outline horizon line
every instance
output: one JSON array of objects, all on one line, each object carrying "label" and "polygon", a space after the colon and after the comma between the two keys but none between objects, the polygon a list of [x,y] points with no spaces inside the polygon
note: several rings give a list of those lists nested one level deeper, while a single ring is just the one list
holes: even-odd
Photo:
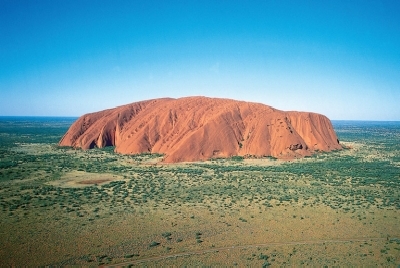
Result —
[{"label": "horizon line", "polygon": [[[0,115],[0,118],[12,117],[16,118],[18,117],[22,117],[39,118],[37,117],[44,118],[79,118],[85,114],[77,116],[65,115]],[[400,122],[400,119],[396,120],[392,120],[384,119],[386,120],[372,119],[332,119],[328,118],[329,120],[334,121],[356,121],[375,122]]]}]

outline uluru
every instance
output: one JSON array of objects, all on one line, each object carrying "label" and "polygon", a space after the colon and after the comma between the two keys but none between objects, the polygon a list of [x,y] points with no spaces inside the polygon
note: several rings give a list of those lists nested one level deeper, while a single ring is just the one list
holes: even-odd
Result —
[{"label": "uluru", "polygon": [[107,146],[115,146],[115,152],[123,154],[158,153],[164,155],[163,162],[168,163],[204,161],[214,158],[237,156],[244,156],[259,157],[270,156],[282,159],[292,159],[311,155],[317,151],[329,151],[342,149],[330,120],[326,116],[311,112],[281,111],[265,104],[218,98],[198,97],[164,98],[141,101],[102,111],[86,114],[77,119],[59,142],[59,146],[70,146],[83,149],[100,148]]}]

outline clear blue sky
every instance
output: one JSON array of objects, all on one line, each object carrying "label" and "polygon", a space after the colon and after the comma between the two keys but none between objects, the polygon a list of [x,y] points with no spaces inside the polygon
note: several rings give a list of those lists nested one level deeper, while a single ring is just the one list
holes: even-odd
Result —
[{"label": "clear blue sky", "polygon": [[331,119],[370,120],[400,120],[400,1],[378,1],[358,0],[344,1],[287,1],[283,0],[269,1],[167,1],[133,0],[129,1],[49,0],[0,0],[0,115],[76,116],[141,100],[163,97],[178,97],[198,95],[228,98],[265,103],[282,110],[312,111],[327,115]]}]

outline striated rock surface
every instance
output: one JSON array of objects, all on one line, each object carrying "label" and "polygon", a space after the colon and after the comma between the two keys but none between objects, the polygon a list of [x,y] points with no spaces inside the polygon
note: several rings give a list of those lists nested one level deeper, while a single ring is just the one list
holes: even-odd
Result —
[{"label": "striated rock surface", "polygon": [[339,142],[329,119],[323,115],[307,112],[281,111],[263,104],[225,99],[201,97],[187,97],[177,99],[167,98],[147,100],[81,116],[70,128],[59,143],[62,146],[70,146],[88,149],[96,147],[115,146],[115,151],[122,154],[136,154],[146,152],[165,154],[164,162],[168,163],[207,160],[214,157],[247,156],[270,156],[289,159],[311,155],[315,151],[330,151],[342,148]]}]

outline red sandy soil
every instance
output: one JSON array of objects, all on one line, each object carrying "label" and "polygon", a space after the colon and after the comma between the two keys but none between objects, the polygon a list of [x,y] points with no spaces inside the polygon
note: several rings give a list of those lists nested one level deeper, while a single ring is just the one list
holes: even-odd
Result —
[{"label": "red sandy soil", "polygon": [[88,114],[81,116],[70,128],[61,140],[60,145],[88,149],[96,147],[115,146],[115,151],[122,154],[137,154],[147,152],[165,154],[163,161],[167,163],[200,161],[218,157],[244,156],[249,155],[260,157],[265,156],[271,156],[283,159],[289,159],[311,155],[315,150],[328,151],[342,149],[329,119],[323,115],[309,112],[281,111],[264,104],[225,99],[201,97],[187,97],[177,99],[167,98],[148,100],[129,104],[106,110]]},{"label": "red sandy soil", "polygon": [[98,179],[96,180],[92,180],[80,181],[76,183],[78,184],[98,184],[110,181],[111,180],[105,179]]}]

